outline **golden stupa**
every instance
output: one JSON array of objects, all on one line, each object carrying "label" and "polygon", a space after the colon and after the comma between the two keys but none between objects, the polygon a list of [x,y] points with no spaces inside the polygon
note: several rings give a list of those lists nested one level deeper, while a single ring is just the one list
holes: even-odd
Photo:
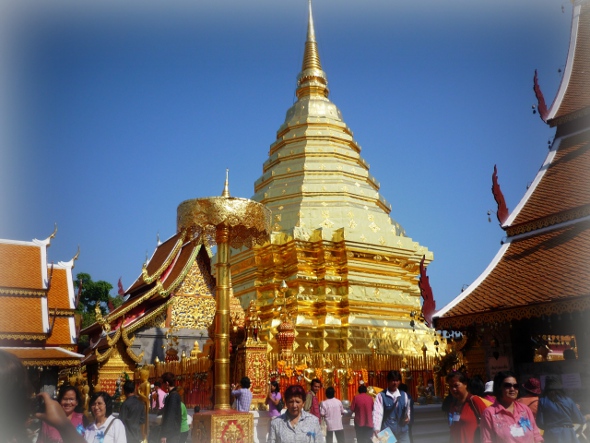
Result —
[{"label": "golden stupa", "polygon": [[[254,300],[259,310],[262,324],[261,337],[268,340],[271,359],[280,352],[276,336],[283,308],[295,328],[294,360],[321,358],[338,366],[365,366],[363,362],[380,355],[389,359],[383,366],[414,361],[426,364],[426,354],[433,358],[435,351],[434,331],[420,321],[421,301],[418,279],[421,258],[425,257],[425,265],[433,259],[433,253],[407,236],[403,228],[390,217],[391,206],[379,192],[379,183],[369,172],[369,166],[360,155],[361,150],[336,105],[330,101],[326,75],[321,66],[310,3],[307,36],[302,68],[297,78],[296,103],[289,109],[263,166],[263,174],[255,183],[255,194],[252,199],[266,205],[272,212],[272,231],[270,243],[250,250],[235,250],[231,259],[233,290],[245,308]],[[279,292],[283,279],[289,287],[284,299]]]}]

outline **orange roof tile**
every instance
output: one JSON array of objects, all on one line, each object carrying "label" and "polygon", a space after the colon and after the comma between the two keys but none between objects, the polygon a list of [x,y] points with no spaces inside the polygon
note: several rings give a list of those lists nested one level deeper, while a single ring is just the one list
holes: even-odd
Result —
[{"label": "orange roof tile", "polygon": [[[70,330],[69,318],[65,317],[56,317],[51,336],[47,339],[46,344],[49,345],[67,345],[74,344],[71,338],[71,333],[76,332]],[[52,325],[53,318],[50,316],[49,324]]]},{"label": "orange roof tile", "polygon": [[52,276],[50,289],[47,296],[48,300],[48,305],[50,309],[54,308],[71,309],[70,302],[70,290],[67,275],[70,271],[70,269],[62,269],[54,268],[52,275],[51,272],[51,265],[48,268],[48,274]]},{"label": "orange roof tile", "polygon": [[[577,28],[572,27],[572,42],[575,38],[575,48],[570,48],[570,53],[568,56],[568,65],[565,70],[564,83],[560,89],[558,96],[564,86],[566,88],[563,97],[559,102],[559,96],[554,104],[559,107],[555,110],[550,111],[556,113],[549,122],[552,127],[558,124],[567,116],[579,112],[584,111],[587,115],[590,111],[590,66],[590,3],[586,2],[579,5],[580,9],[578,24]],[[567,76],[569,67],[571,70],[571,75]]]},{"label": "orange roof tile", "polygon": [[[512,227],[555,215],[565,211],[576,210],[590,204],[590,147],[590,129],[577,135],[566,138],[562,140],[553,159],[547,168],[542,178],[510,225]],[[562,221],[558,216],[552,224]]]},{"label": "orange roof tile", "polygon": [[48,348],[34,347],[29,348],[21,347],[2,347],[1,349],[17,356],[25,366],[35,366],[39,365],[56,366],[69,366],[78,365],[83,355],[57,347],[46,347]]},{"label": "orange roof tile", "polygon": [[[490,272],[473,290],[457,298],[458,302],[444,313],[436,321],[436,327],[446,328],[486,321],[486,313],[498,313],[506,320],[536,316],[540,316],[541,309],[538,304],[552,305],[550,313],[568,312],[572,312],[572,305],[563,304],[561,308],[555,308],[561,302],[570,300],[579,308],[583,303],[590,304],[590,220],[567,224],[557,229],[550,230],[511,241],[504,254]],[[518,315],[509,316],[505,311],[521,307]]]},{"label": "orange roof tile", "polygon": [[9,288],[21,288],[39,290],[43,290],[44,286],[42,270],[46,263],[42,263],[41,247],[31,244],[21,244],[0,242],[0,287]]},{"label": "orange roof tile", "polygon": [[26,333],[37,334],[44,333],[43,324],[42,297],[28,296],[19,296],[19,297],[0,295],[0,332],[6,334],[6,333],[21,334]]}]

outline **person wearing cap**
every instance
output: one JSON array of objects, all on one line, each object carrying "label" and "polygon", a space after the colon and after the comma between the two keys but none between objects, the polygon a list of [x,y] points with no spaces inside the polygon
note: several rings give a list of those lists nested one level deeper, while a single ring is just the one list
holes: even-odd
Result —
[{"label": "person wearing cap", "polygon": [[521,397],[516,400],[523,404],[524,404],[530,408],[536,418],[537,414],[539,397],[541,393],[541,387],[540,380],[534,377],[530,377],[526,382],[522,384]]},{"label": "person wearing cap", "polygon": [[496,400],[496,398],[493,393],[494,391],[494,384],[493,380],[486,382],[484,390],[484,394],[483,398],[489,401],[493,404]]},{"label": "person wearing cap", "polygon": [[575,433],[574,424],[585,424],[585,419],[576,405],[573,400],[565,395],[561,381],[557,376],[550,375],[546,377],[544,390],[539,400],[537,416],[537,425],[544,430],[545,443],[578,443],[579,441]]}]

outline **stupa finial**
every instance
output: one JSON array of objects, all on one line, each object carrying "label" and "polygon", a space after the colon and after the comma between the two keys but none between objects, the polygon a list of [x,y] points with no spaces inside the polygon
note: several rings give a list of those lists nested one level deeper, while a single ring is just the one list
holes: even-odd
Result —
[{"label": "stupa finial", "polygon": [[226,175],[224,187],[223,191],[221,196],[227,198],[231,197],[230,196],[229,189],[229,169],[226,169]]},{"label": "stupa finial", "polygon": [[314,42],[315,42],[315,31],[313,22],[312,7],[312,1],[308,0],[308,26],[307,37],[307,41]]},{"label": "stupa finial", "polygon": [[322,69],[316,41],[312,10],[311,0],[308,0],[308,7],[309,11],[307,37],[305,44],[305,48],[302,66],[302,70],[298,76],[298,85],[296,93],[298,98],[311,95],[327,97],[329,92],[327,86],[327,79],[325,74]]}]

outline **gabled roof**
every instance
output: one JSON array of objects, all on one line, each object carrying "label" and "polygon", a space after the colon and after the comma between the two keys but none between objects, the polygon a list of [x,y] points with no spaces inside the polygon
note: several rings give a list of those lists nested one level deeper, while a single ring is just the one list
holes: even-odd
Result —
[{"label": "gabled roof", "polygon": [[437,313],[436,327],[441,329],[465,327],[475,323],[497,323],[518,319],[536,317],[543,315],[557,314],[590,308],[590,216],[582,220],[568,222],[530,234],[512,238],[509,242],[504,244],[488,268],[477,280],[452,302]]},{"label": "gabled roof", "polygon": [[31,340],[44,340],[48,331],[48,316],[46,298],[39,296],[14,296],[0,295],[0,302],[2,307],[0,310],[0,339]]},{"label": "gabled roof", "polygon": [[[207,253],[206,249],[198,240],[184,241],[184,233],[180,232],[162,244],[158,245],[152,257],[140,276],[127,291],[129,298],[120,306],[106,316],[105,320],[109,322],[113,331],[117,330],[120,325],[120,319],[124,317],[126,326],[130,324],[128,317],[134,318],[143,316],[145,311],[151,309],[155,305],[159,305],[164,301],[179,287],[201,250]],[[82,335],[95,333],[102,328],[97,322],[81,331]]]},{"label": "gabled roof", "polygon": [[59,262],[55,264],[47,264],[47,249],[55,233],[45,240],[34,240],[30,242],[0,239],[0,313],[0,340],[11,340],[10,343],[36,342],[48,346],[62,346],[73,348],[76,344],[76,330],[74,318],[74,294],[72,274],[75,258],[67,262]]},{"label": "gabled roof", "polygon": [[18,292],[25,293],[24,290],[35,291],[44,291],[47,287],[47,267],[46,250],[49,245],[49,239],[43,241],[35,240],[29,242],[0,239],[0,288],[4,288],[8,290],[12,293]]},{"label": "gabled roof", "polygon": [[586,0],[576,0],[574,7],[569,50],[563,77],[556,97],[548,113],[547,122],[552,126],[557,126],[575,118],[585,117],[590,119],[590,2]]},{"label": "gabled roof", "polygon": [[462,293],[435,315],[435,327],[443,329],[463,328],[478,323],[494,323],[590,309],[590,195],[590,114],[585,114],[590,108],[590,0],[577,0],[574,9],[572,35],[565,75],[549,114],[549,124],[557,125],[556,136],[546,160],[526,194],[502,227],[509,236],[486,270]]},{"label": "gabled roof", "polygon": [[53,271],[51,264],[48,268],[48,271],[51,276],[51,284],[47,295],[49,308],[68,309],[74,309],[75,296],[72,278],[72,273],[73,261],[66,263],[61,262],[53,266]]},{"label": "gabled roof", "polygon": [[553,147],[546,160],[521,202],[507,220],[503,227],[509,235],[515,235],[590,214],[590,148],[590,137],[589,130],[585,130],[570,137],[555,139]]}]

